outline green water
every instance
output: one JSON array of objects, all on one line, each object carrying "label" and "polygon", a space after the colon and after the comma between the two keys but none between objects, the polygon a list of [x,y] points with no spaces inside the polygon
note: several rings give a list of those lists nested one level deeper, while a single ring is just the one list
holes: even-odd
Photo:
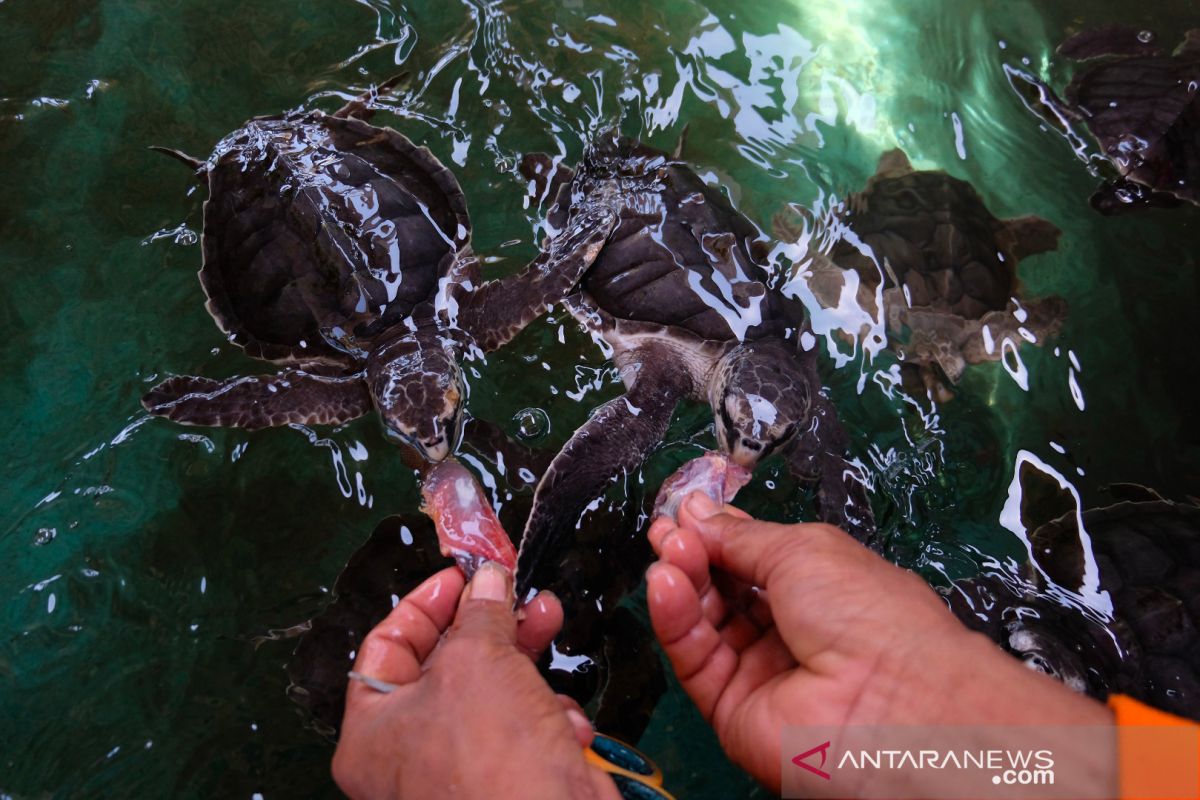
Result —
[{"label": "green water", "polygon": [[[869,379],[889,362],[850,362],[827,378],[862,456],[874,466],[891,557],[930,576],[970,574],[986,555],[1019,557],[1023,548],[999,520],[1019,452],[1027,450],[1073,483],[1087,506],[1103,502],[1106,483],[1137,480],[1171,495],[1200,494],[1195,329],[1200,212],[1193,208],[1116,218],[1099,218],[1085,202],[1096,181],[1059,135],[1041,128],[1007,84],[1005,65],[1063,85],[1070,71],[1052,57],[1054,44],[1076,29],[1114,22],[1153,27],[1168,38],[1200,22],[1190,0],[1149,4],[908,0],[604,3],[595,0],[236,2],[224,0],[0,0],[0,365],[4,471],[0,515],[0,797],[334,797],[327,766],[331,750],[286,698],[284,666],[295,641],[251,641],[319,613],[340,567],[383,516],[417,508],[416,484],[370,418],[335,431],[187,429],[144,415],[137,400],[150,383],[171,372],[223,376],[259,368],[224,341],[203,309],[197,280],[201,192],[190,191],[186,171],[145,149],[159,143],[201,154],[248,117],[306,105],[332,110],[355,91],[405,68],[411,81],[378,118],[426,144],[457,172],[472,206],[477,250],[498,257],[495,272],[513,271],[534,253],[535,210],[524,209],[514,159],[533,148],[578,155],[588,131],[609,123],[666,148],[690,122],[686,158],[727,187],[742,211],[764,228],[786,203],[815,206],[863,187],[882,151],[902,144],[918,168],[942,168],[975,184],[998,217],[1038,213],[1064,230],[1058,251],[1027,259],[1021,271],[1030,292],[1065,296],[1072,312],[1052,346],[1022,350],[1030,387],[1024,391],[996,364],[970,368],[959,396],[928,423]],[[541,406],[553,423],[544,445],[557,447],[616,387],[598,350],[560,313],[533,326],[471,377],[470,411],[516,432],[515,412]],[[745,796],[758,790],[719,758],[714,740],[676,687],[663,701],[641,745],[665,767],[668,786],[681,798]],[[809,508],[777,485],[749,492],[747,509],[799,519]],[[678,446],[666,446],[646,465],[646,479],[659,479],[680,459]],[[672,438],[690,436],[704,415],[682,413]],[[1068,389],[1073,356],[1083,408]],[[599,387],[576,400],[569,396],[591,380]]]}]

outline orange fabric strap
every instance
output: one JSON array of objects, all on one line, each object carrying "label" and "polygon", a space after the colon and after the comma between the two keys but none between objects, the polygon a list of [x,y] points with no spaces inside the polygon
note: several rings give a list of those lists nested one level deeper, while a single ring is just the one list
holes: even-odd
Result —
[{"label": "orange fabric strap", "polygon": [[1192,800],[1200,795],[1200,724],[1151,707],[1128,696],[1112,695],[1107,704],[1113,712],[1117,728],[1120,799],[1125,800],[1164,800],[1177,798]]},{"label": "orange fabric strap", "polygon": [[1115,720],[1118,725],[1149,726],[1166,726],[1193,725],[1197,724],[1186,719],[1152,707],[1125,695],[1111,695],[1108,701],[1109,708],[1114,712]]}]

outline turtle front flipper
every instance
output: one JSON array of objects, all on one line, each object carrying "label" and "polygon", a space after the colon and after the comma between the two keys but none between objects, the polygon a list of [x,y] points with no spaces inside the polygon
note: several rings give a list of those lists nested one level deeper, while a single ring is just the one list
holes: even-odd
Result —
[{"label": "turtle front flipper", "polygon": [[846,456],[847,437],[830,402],[818,394],[814,399],[812,424],[796,439],[788,453],[789,469],[798,480],[817,483],[817,514],[822,521],[839,527],[867,546],[877,549],[876,528],[866,480],[862,469],[849,461]]},{"label": "turtle front flipper", "polygon": [[687,376],[672,374],[670,353],[656,353],[649,359],[643,357],[640,373],[628,393],[601,406],[584,425],[579,428],[554,459],[539,483],[518,553],[516,585],[518,598],[522,598],[531,587],[539,564],[553,553],[576,526],[580,514],[586,506],[598,497],[612,478],[637,468],[665,434],[677,403],[688,391]]},{"label": "turtle front flipper", "polygon": [[243,428],[251,430],[294,423],[307,424],[340,424],[364,415],[372,409],[372,401],[366,385],[359,374],[329,376],[316,374],[297,369],[288,369],[273,375],[235,377],[222,381],[190,376],[176,376],[159,383],[142,398],[142,404],[151,413],[183,424]]},{"label": "turtle front flipper", "polygon": [[546,221],[552,230],[562,229],[566,225],[569,212],[569,198],[563,196],[563,190],[570,184],[574,177],[574,171],[556,159],[544,153],[530,153],[523,156],[518,168],[520,173],[527,181],[527,198],[532,205],[539,207],[544,203],[549,205]]},{"label": "turtle front flipper", "polygon": [[597,207],[576,215],[567,229],[551,240],[542,254],[517,275],[487,282],[461,300],[456,323],[486,352],[497,349],[507,343],[529,324],[572,291],[595,260],[617,223],[617,215],[610,208]]}]

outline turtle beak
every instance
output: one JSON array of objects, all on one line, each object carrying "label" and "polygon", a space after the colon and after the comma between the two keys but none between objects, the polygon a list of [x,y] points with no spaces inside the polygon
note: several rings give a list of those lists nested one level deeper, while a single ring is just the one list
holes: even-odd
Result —
[{"label": "turtle beak", "polygon": [[464,418],[461,408],[457,408],[451,417],[438,420],[435,426],[433,435],[423,440],[413,440],[412,443],[428,462],[434,463],[441,462],[451,455],[457,448],[462,438]]},{"label": "turtle beak", "polygon": [[742,467],[752,471],[763,455],[764,449],[762,444],[739,437],[729,449],[729,457],[733,462]]},{"label": "turtle beak", "polygon": [[418,449],[427,460],[431,462],[440,462],[446,459],[450,455],[451,447],[445,436],[423,442],[418,443]]},{"label": "turtle beak", "polygon": [[450,445],[443,434],[430,439],[422,441],[413,436],[398,431],[385,425],[384,429],[385,437],[393,444],[406,446],[416,451],[424,460],[434,463],[442,461],[450,454]]}]

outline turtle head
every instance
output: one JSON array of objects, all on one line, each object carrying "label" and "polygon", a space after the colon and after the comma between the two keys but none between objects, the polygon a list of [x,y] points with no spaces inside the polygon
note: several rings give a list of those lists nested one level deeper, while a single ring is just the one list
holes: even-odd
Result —
[{"label": "turtle head", "polygon": [[770,339],[741,343],[724,355],[718,363],[709,384],[709,401],[713,409],[719,448],[741,466],[753,469],[757,462],[790,441],[810,416],[811,396],[811,381],[795,347],[781,340]]},{"label": "turtle head", "polygon": [[461,437],[466,389],[461,370],[452,348],[445,346],[440,340],[403,336],[376,349],[367,359],[367,380],[373,399],[382,419],[386,436],[392,441],[412,446],[426,459],[433,462],[442,461],[454,451]]}]

